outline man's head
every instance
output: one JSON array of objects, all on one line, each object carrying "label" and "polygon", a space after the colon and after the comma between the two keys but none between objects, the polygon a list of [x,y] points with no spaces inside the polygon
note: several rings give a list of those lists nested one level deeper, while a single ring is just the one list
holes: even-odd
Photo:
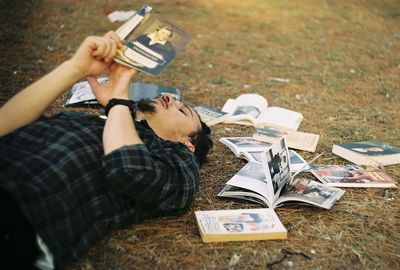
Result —
[{"label": "man's head", "polygon": [[204,162],[206,156],[213,144],[210,135],[211,132],[209,127],[203,122],[201,120],[198,115],[193,109],[178,101],[175,101],[171,94],[165,94],[153,100],[143,100],[138,102],[138,118],[145,119],[152,130],[162,139],[173,141],[180,142],[186,145],[196,156],[201,164]]},{"label": "man's head", "polygon": [[173,33],[173,28],[167,25],[161,25],[159,26],[158,26],[155,33],[155,37],[161,42],[167,41],[168,39],[172,37]]}]

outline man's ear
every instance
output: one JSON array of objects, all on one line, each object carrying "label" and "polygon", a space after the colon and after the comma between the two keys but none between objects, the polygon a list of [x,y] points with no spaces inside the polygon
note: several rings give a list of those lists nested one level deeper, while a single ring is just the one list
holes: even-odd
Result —
[{"label": "man's ear", "polygon": [[195,149],[195,147],[190,141],[186,141],[184,144],[187,146],[190,151],[194,153]]}]

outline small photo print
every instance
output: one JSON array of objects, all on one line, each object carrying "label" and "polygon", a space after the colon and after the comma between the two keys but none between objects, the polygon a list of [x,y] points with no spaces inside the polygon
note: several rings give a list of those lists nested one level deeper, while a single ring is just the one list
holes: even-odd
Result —
[{"label": "small photo print", "polygon": [[263,158],[267,164],[266,169],[270,176],[272,181],[273,187],[275,192],[289,180],[291,175],[290,173],[289,160],[289,156],[284,137],[271,146],[272,147],[263,153]]},{"label": "small photo print", "polygon": [[247,114],[253,116],[255,118],[257,118],[260,114],[261,113],[259,109],[257,107],[251,106],[238,106],[234,112],[233,115],[242,115]]}]

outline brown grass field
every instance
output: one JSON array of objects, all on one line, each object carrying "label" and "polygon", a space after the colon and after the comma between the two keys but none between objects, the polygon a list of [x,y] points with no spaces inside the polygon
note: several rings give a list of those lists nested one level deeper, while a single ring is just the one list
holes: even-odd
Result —
[{"label": "brown grass field", "polygon": [[[223,0],[147,1],[169,19],[192,34],[194,38],[172,64],[157,77],[141,74],[137,80],[180,87],[185,102],[221,108],[226,100],[244,93],[258,93],[266,97],[271,105],[284,107],[300,112],[305,116],[299,131],[318,133],[321,137],[316,153],[299,152],[308,160],[320,153],[326,153],[316,161],[320,164],[345,164],[344,160],[331,153],[332,144],[344,142],[377,139],[400,147],[400,0],[331,1],[249,0],[245,1]],[[214,243],[202,244],[194,219],[194,210],[252,208],[258,205],[237,201],[220,199],[215,197],[227,180],[237,172],[245,163],[217,141],[220,137],[250,135],[254,131],[250,127],[220,124],[213,128],[215,143],[208,162],[202,169],[202,179],[200,189],[189,212],[179,217],[157,219],[114,232],[64,269],[268,269],[267,265],[276,262],[271,269],[400,269],[400,191],[396,189],[348,189],[340,201],[329,211],[303,206],[278,208],[276,212],[288,230],[288,240]],[[137,9],[146,3],[141,1],[73,0],[65,1],[43,0],[0,2],[0,69],[1,86],[0,102],[3,103],[18,91],[51,70],[71,55],[86,35],[101,35],[109,30],[118,28],[121,23],[111,23],[106,16],[109,11]],[[400,183],[400,164],[383,168]],[[49,109],[48,114],[63,110],[64,95]],[[289,83],[275,82],[272,77],[289,78]],[[67,108],[99,113],[96,108]],[[285,252],[294,253],[284,258]]]}]

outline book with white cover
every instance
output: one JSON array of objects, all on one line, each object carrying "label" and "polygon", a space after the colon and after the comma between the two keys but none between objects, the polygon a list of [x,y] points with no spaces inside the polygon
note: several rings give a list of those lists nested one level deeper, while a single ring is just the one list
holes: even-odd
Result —
[{"label": "book with white cover", "polygon": [[260,240],[287,239],[287,231],[273,209],[259,208],[257,209],[245,209],[221,210],[195,211],[195,217],[202,241],[206,243],[213,242],[238,241]]}]

